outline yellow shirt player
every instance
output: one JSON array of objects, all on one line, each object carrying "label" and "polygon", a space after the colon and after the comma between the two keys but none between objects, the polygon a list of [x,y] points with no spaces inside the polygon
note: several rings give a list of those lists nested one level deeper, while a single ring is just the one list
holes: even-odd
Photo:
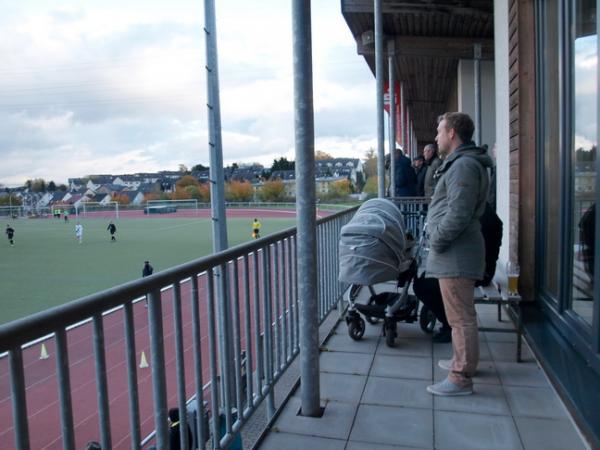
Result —
[{"label": "yellow shirt player", "polygon": [[260,233],[261,223],[255,218],[252,224],[252,237],[255,239],[259,239],[260,237]]}]

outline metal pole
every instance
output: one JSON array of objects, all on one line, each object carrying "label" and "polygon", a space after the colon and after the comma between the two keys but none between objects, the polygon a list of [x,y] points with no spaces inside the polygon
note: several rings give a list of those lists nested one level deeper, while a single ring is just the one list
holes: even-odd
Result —
[{"label": "metal pole", "polygon": [[318,323],[316,255],[317,251],[316,241],[315,174],[314,149],[314,123],[312,69],[311,11],[310,0],[292,0],[295,127],[296,176],[298,193],[297,200],[297,276],[298,296],[300,304],[300,343],[301,411],[302,415],[315,417],[320,415],[320,403]]},{"label": "metal pole", "polygon": [[389,146],[388,144],[390,155],[390,196],[394,198],[395,188],[395,164],[394,151],[396,143],[396,107],[395,86],[394,45],[394,41],[388,41],[388,60],[389,82],[389,106],[390,110],[389,117]]},{"label": "metal pole", "polygon": [[[228,249],[228,243],[225,204],[224,179],[222,146],[218,65],[216,19],[215,4],[214,0],[205,0],[205,35],[206,57],[207,83],[210,165],[211,201],[213,244],[213,250],[215,253]],[[217,318],[219,325],[218,332],[223,386],[231,389],[232,383],[231,361],[232,347],[230,328],[231,322],[226,270],[220,267],[215,269],[214,273],[217,278],[216,291],[218,301]],[[225,392],[225,400],[231,399],[231,392]],[[218,414],[217,410],[212,414]]]},{"label": "metal pole", "polygon": [[378,187],[378,197],[383,198],[385,194],[385,178],[384,145],[384,109],[383,100],[384,88],[383,67],[384,63],[383,54],[383,34],[382,11],[382,0],[374,0],[375,45],[376,85],[376,103],[377,125],[377,165]]},{"label": "metal pole", "polygon": [[406,139],[405,134],[406,130],[405,123],[405,108],[404,106],[405,102],[404,91],[404,87],[402,83],[400,85],[400,111],[401,133],[401,145],[404,150],[405,146],[405,141]]},{"label": "metal pole", "polygon": [[476,145],[481,145],[481,43],[474,43],[474,92],[475,114],[475,130],[474,137]]}]

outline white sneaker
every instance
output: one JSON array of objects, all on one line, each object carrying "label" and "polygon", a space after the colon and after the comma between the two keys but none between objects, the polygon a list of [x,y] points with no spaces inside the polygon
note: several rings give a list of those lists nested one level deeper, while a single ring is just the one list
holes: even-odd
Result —
[{"label": "white sneaker", "polygon": [[464,396],[473,394],[473,389],[472,385],[468,386],[462,387],[452,382],[447,378],[442,381],[433,385],[427,386],[427,391],[434,395],[443,396]]},{"label": "white sneaker", "polygon": [[449,371],[451,371],[452,363],[452,359],[446,359],[448,360],[442,359],[438,361],[438,366],[442,369]]}]

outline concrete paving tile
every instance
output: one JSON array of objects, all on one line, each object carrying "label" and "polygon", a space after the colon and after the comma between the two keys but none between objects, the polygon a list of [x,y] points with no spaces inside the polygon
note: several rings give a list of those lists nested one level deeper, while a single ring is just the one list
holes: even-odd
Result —
[{"label": "concrete paving tile", "polygon": [[[516,333],[512,333],[490,332],[484,332],[485,337],[488,342],[511,342],[516,344],[517,338]],[[524,338],[523,340],[523,345],[526,345]]]},{"label": "concrete paving tile", "polygon": [[[516,355],[517,347],[516,342],[490,342],[487,343],[490,351],[491,357],[494,361],[503,361],[516,362]],[[527,345],[523,341],[521,359],[522,357],[522,362],[534,362],[535,360],[531,351]],[[495,333],[499,335],[504,333]]]},{"label": "concrete paving tile", "polygon": [[528,387],[504,386],[504,390],[513,415],[516,417],[527,417],[544,418],[567,419],[568,414],[564,406],[553,389],[542,387]]},{"label": "concrete paving tile", "polygon": [[359,403],[368,377],[364,375],[353,375],[334,373],[320,373],[320,394],[322,400],[328,400],[351,403],[355,404]]},{"label": "concrete paving tile", "polygon": [[459,412],[434,411],[435,437],[435,448],[442,450],[459,450],[482,449],[490,450],[495,449],[500,450],[523,449],[512,416],[500,416]]},{"label": "concrete paving tile", "polygon": [[368,443],[353,441],[349,441],[346,446],[346,450],[412,450],[425,449],[432,450],[434,447],[409,447],[389,445],[380,444]]},{"label": "concrete paving tile", "polygon": [[372,376],[413,379],[432,380],[432,365],[431,358],[424,358],[412,356],[403,356],[375,355],[371,371]]},{"label": "concrete paving tile", "polygon": [[352,424],[356,411],[358,405],[340,402],[330,402],[326,404],[323,416],[319,418],[301,416],[297,414],[301,405],[300,399],[296,397],[291,397],[286,406],[274,425],[274,430],[291,433],[347,440],[351,429]]},{"label": "concrete paving tile", "polygon": [[345,333],[337,333],[330,338],[322,347],[331,351],[340,351],[360,353],[374,354],[376,350],[379,338],[364,336],[361,340],[355,341],[351,339],[345,331],[345,326],[340,325],[337,330],[343,330]]},{"label": "concrete paving tile", "polygon": [[432,411],[427,409],[421,409],[362,404],[359,407],[350,437],[352,441],[430,448],[433,446],[433,434]]},{"label": "concrete paving tile", "polygon": [[260,450],[279,450],[283,449],[290,450],[305,450],[310,448],[322,450],[344,450],[347,441],[343,440],[333,439],[279,432],[270,432],[260,446]]},{"label": "concrete paving tile", "polygon": [[381,340],[376,352],[376,354],[389,355],[409,355],[425,357],[431,357],[432,353],[432,343],[429,337],[425,339],[421,338],[418,339],[414,338],[404,338],[398,337],[395,341],[395,347],[388,347],[385,343],[384,339]]},{"label": "concrete paving tile", "polygon": [[486,384],[476,384],[474,387],[474,394],[469,396],[455,397],[449,397],[433,396],[435,410],[453,411],[457,411],[473,413],[497,415],[510,416],[511,412],[502,387],[498,385]]},{"label": "concrete paving tile", "polygon": [[513,322],[509,319],[507,315],[503,313],[502,320],[498,321],[496,315],[478,315],[478,320],[479,326],[484,327],[488,327],[508,329],[515,329]]},{"label": "concrete paving tile", "polygon": [[432,396],[426,391],[426,387],[431,383],[427,381],[400,379],[379,377],[371,376],[368,380],[362,398],[361,403],[366,404],[373,404],[393,406],[400,406],[420,408],[433,408],[433,403]]},{"label": "concrete paving tile", "polygon": [[515,362],[503,362],[497,361],[495,364],[498,374],[503,385],[510,386],[549,387],[549,384],[543,372],[536,363],[530,362],[517,363]]},{"label": "concrete paving tile", "polygon": [[333,351],[326,351],[320,353],[320,369],[323,372],[368,375],[374,356],[373,354],[354,353]]},{"label": "concrete paving tile", "polygon": [[397,326],[397,339],[407,338],[422,339],[426,339],[429,335],[421,330],[420,326],[416,323],[409,324],[409,323],[400,322]]},{"label": "concrete paving tile", "polygon": [[[494,361],[480,360],[478,365],[476,374],[473,378],[474,385],[483,384],[501,385],[501,382],[496,370]],[[440,368],[437,364],[438,360],[434,358],[434,378],[435,382],[440,381],[447,377],[448,371]]]},{"label": "concrete paving tile", "polygon": [[567,420],[516,417],[515,420],[520,434],[526,450],[583,450],[587,448],[571,421]]}]

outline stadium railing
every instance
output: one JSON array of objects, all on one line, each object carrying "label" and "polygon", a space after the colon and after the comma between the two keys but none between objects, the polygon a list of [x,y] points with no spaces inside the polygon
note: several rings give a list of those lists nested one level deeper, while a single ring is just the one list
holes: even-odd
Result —
[{"label": "stadium railing", "polygon": [[[56,381],[48,387],[57,389],[60,423],[57,439],[62,440],[64,448],[80,448],[74,422],[80,402],[70,379],[74,364],[70,357],[74,340],[69,338],[75,324],[81,338],[85,326],[93,343],[99,436],[102,448],[112,448],[115,423],[122,424],[133,449],[143,448],[149,440],[159,448],[168,448],[167,402],[167,379],[176,381],[168,392],[177,392],[176,401],[180,411],[193,408],[198,417],[204,417],[207,407],[211,412],[210,431],[200,421],[193,424],[195,442],[216,439],[212,448],[224,448],[233,443],[242,428],[263,401],[267,401],[268,416],[274,413],[274,385],[299,352],[299,308],[296,283],[296,229],[292,228],[155,274],[4,325],[0,327],[0,353],[7,352],[12,400],[13,441],[6,448],[29,449],[32,436],[36,439],[47,430],[35,429],[30,419],[37,411],[28,412],[28,364],[43,338],[56,355]],[[346,287],[338,281],[338,242],[341,227],[349,221],[356,207],[317,220],[318,272],[320,276],[318,294],[319,316],[321,323],[337,303]],[[140,336],[146,340],[150,356],[152,411],[142,408],[137,364]],[[114,361],[117,354],[126,368],[122,368],[128,393],[121,406],[109,396],[109,385],[117,375],[112,371],[109,381],[107,361]],[[116,321],[124,336],[119,354],[113,339],[107,342],[108,322],[112,331]],[[175,360],[166,364],[165,347],[175,355]],[[181,414],[181,429],[187,430],[187,414]],[[186,369],[192,367],[193,384],[186,375]],[[222,302],[218,292],[228,294],[228,301]],[[148,301],[147,319],[143,303],[146,297]],[[37,345],[27,344],[37,339]],[[191,344],[184,348],[183,341]]]}]

